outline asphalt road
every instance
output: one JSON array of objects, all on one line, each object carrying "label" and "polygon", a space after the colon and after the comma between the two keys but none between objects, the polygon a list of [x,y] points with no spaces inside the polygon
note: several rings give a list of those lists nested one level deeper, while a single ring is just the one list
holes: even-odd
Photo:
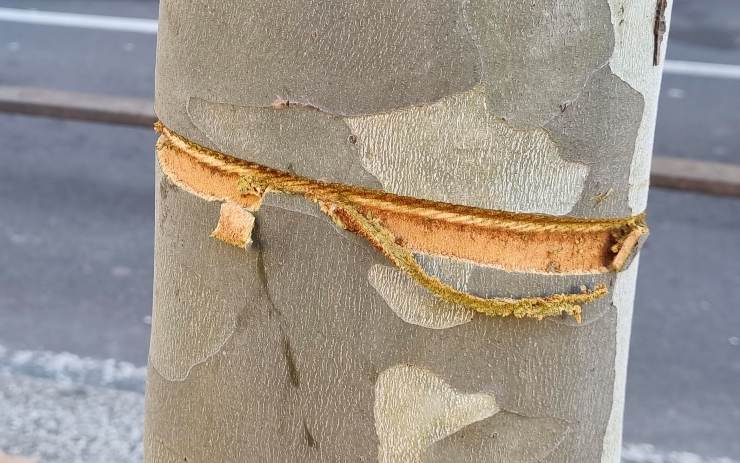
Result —
[{"label": "asphalt road", "polygon": [[[17,365],[0,376],[0,450],[28,451],[41,444],[12,442],[32,430],[22,416],[32,407],[59,407],[52,393],[33,400],[19,392],[55,388],[54,376],[27,383],[40,369],[25,362],[21,368],[8,352],[47,351],[145,364],[151,305],[153,210],[153,132],[146,130],[0,114],[0,368]],[[631,350],[625,420],[625,442],[634,444],[649,443],[659,449],[652,458],[648,447],[633,444],[633,462],[740,462],[740,285],[740,200],[654,189],[649,204],[652,233],[642,255]],[[141,97],[152,97],[155,36],[150,35],[0,22],[0,85],[23,85]],[[673,156],[740,163],[740,80],[665,75],[656,138],[656,152]],[[676,0],[668,58],[740,65],[740,3],[735,0]],[[120,0],[0,0],[0,6],[121,16],[156,17],[156,4],[150,1]],[[110,390],[83,382],[79,390],[96,413],[103,406]],[[122,441],[136,440],[137,404],[128,422],[120,422]],[[668,459],[671,451],[684,451],[705,457],[682,459]],[[126,391],[125,400],[140,400],[140,392]],[[106,461],[124,461],[108,454]]]}]

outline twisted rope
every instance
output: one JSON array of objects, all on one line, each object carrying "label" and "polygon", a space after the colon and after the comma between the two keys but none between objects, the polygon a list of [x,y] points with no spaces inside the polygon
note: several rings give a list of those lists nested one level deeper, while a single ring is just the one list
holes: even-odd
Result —
[{"label": "twisted rope", "polygon": [[425,271],[409,250],[397,243],[393,234],[369,213],[361,209],[368,207],[471,226],[493,226],[510,230],[529,232],[581,232],[610,231],[617,241],[614,248],[618,250],[622,240],[634,230],[647,231],[644,214],[618,219],[586,219],[497,211],[445,203],[398,195],[372,189],[311,179],[237,158],[199,145],[179,135],[158,122],[154,127],[162,136],[158,142],[158,148],[169,146],[191,157],[204,166],[239,177],[239,191],[243,194],[262,196],[270,191],[302,196],[320,204],[322,208],[337,224],[362,236],[381,252],[397,267],[419,284],[443,300],[464,306],[479,313],[492,316],[542,319],[567,313],[580,322],[582,305],[602,297],[609,292],[603,283],[581,293],[551,295],[542,297],[508,298],[502,297],[484,298],[460,291],[442,282]]}]

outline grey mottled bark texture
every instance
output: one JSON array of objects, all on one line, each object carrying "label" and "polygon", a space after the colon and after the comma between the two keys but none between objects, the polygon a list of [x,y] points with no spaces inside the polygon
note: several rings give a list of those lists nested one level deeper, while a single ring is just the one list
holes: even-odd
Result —
[{"label": "grey mottled bark texture", "polygon": [[[429,255],[417,256],[428,271],[454,286],[482,296],[528,296],[574,291],[603,281],[610,289],[609,296],[586,306],[582,325],[563,319],[541,321],[488,318],[437,300],[394,268],[365,241],[336,227],[316,206],[301,199],[269,195],[257,215],[252,244],[240,249],[209,237],[219,219],[219,204],[185,191],[158,169],[154,314],[146,414],[146,462],[471,462],[618,462],[625,375],[637,259],[621,274],[522,274]],[[391,192],[487,208],[587,217],[616,217],[640,213],[644,205],[660,74],[652,55],[655,0],[456,0],[389,0],[380,2],[327,0],[236,1],[166,0],[161,1],[156,94],[156,112],[168,127],[206,146],[261,163],[315,178],[385,189]],[[276,110],[276,99],[300,103]]]}]

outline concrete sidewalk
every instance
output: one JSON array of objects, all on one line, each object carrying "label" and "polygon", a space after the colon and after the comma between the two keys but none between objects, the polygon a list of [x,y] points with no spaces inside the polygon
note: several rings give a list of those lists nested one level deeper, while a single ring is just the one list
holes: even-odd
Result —
[{"label": "concrete sidewalk", "polygon": [[[24,455],[39,463],[133,463],[142,461],[142,428],[144,404],[144,367],[133,367],[130,363],[78,357],[72,354],[28,351],[10,351],[0,346],[0,446],[0,463],[29,463],[27,459],[9,459],[2,454]],[[724,457],[704,457],[690,452],[662,450],[646,443],[628,443],[624,446],[623,463],[740,463],[736,460]]]}]

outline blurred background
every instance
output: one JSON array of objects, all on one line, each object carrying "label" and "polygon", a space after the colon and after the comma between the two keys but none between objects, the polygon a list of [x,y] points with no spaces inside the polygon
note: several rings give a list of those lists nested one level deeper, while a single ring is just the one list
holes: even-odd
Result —
[{"label": "blurred background", "polygon": [[[140,462],[146,357],[151,319],[154,197],[153,162],[155,135],[150,127],[156,35],[157,2],[152,0],[0,0],[0,462],[13,461],[2,453],[45,463]],[[648,209],[652,235],[642,254],[632,338],[625,416],[624,462],[667,463],[740,463],[740,0],[675,0],[656,136],[654,178]],[[108,120],[119,124],[85,122],[74,119]]]}]

